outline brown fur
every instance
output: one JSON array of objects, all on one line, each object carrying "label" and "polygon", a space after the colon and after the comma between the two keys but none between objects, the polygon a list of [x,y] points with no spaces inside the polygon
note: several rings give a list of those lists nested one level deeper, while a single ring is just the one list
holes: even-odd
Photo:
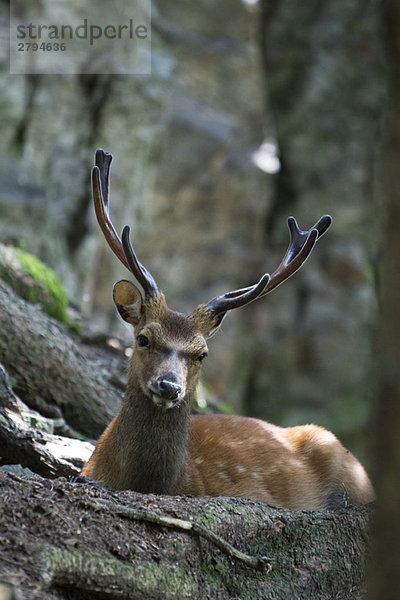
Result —
[{"label": "brown fur", "polygon": [[[82,471],[82,475],[91,477],[105,487],[157,493],[244,497],[294,509],[320,509],[351,504],[363,504],[374,500],[373,488],[363,467],[341,444],[333,434],[315,425],[281,428],[257,419],[225,415],[190,416],[190,406],[200,374],[199,355],[207,351],[206,338],[217,325],[201,306],[188,315],[173,312],[167,306],[162,293],[144,304],[136,287],[128,282],[120,282],[115,289],[114,296],[120,315],[135,326],[135,334],[148,337],[150,347],[137,347],[133,353],[128,375],[128,388],[120,411],[101,437],[92,456]],[[185,396],[172,408],[157,406],[149,389],[149,381],[167,375],[182,384]]]}]

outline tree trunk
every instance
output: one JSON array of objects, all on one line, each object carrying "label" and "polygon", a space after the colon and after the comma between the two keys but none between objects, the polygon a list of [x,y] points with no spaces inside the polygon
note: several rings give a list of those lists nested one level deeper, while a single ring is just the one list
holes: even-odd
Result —
[{"label": "tree trunk", "polygon": [[356,600],[362,598],[364,562],[369,517],[367,508],[354,508],[333,512],[310,512],[271,508],[264,504],[241,499],[172,497],[137,494],[133,492],[113,493],[79,484],[20,477],[0,473],[1,496],[7,499],[0,513],[0,573],[6,581],[12,578],[15,586],[22,582],[25,595],[33,600],[90,598],[159,599],[223,600],[283,599],[327,599]]},{"label": "tree trunk", "polygon": [[[54,429],[55,421],[44,417],[37,412],[30,409],[16,396],[12,389],[7,372],[0,362],[0,465],[21,465],[42,476],[52,478],[62,476],[66,477],[77,476],[93,451],[93,444],[76,439],[52,434]],[[68,427],[62,422],[63,429],[68,431]]]},{"label": "tree trunk", "polygon": [[369,599],[374,600],[395,600],[399,597],[400,581],[400,511],[399,502],[400,480],[400,381],[399,376],[400,354],[400,322],[399,318],[400,296],[400,242],[399,233],[400,211],[400,179],[399,175],[400,153],[400,6],[397,0],[389,0],[381,4],[385,34],[387,59],[390,75],[390,95],[384,125],[384,137],[380,160],[380,185],[375,206],[378,217],[383,223],[381,308],[382,312],[378,332],[376,350],[378,377],[378,400],[375,413],[373,438],[375,442],[376,462],[377,511],[375,525],[375,541],[369,581]]},{"label": "tree trunk", "polygon": [[62,415],[71,427],[90,437],[98,437],[117,411],[123,393],[114,387],[100,369],[96,361],[91,360],[58,322],[44,315],[40,308],[21,299],[7,286],[0,281],[0,361],[15,380],[14,390],[30,406],[51,417]]}]

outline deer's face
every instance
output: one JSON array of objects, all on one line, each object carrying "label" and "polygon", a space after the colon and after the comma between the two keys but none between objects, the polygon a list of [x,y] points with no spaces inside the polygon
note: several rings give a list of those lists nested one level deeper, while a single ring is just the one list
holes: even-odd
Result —
[{"label": "deer's face", "polygon": [[149,396],[156,406],[167,409],[178,406],[187,396],[191,396],[194,391],[198,381],[202,361],[207,355],[207,346],[204,337],[193,329],[186,316],[168,311],[161,320],[150,317],[143,325],[135,327],[136,345],[132,359],[132,368],[144,394]]},{"label": "deer's face", "polygon": [[131,363],[131,377],[140,388],[142,393],[158,407],[162,409],[170,409],[178,406],[187,398],[191,397],[198,382],[202,363],[208,352],[204,327],[207,331],[208,324],[199,309],[188,315],[171,311],[167,306],[162,293],[145,303],[138,289],[131,282],[123,281],[117,283],[114,289],[114,299],[121,316],[135,327],[135,345]]}]

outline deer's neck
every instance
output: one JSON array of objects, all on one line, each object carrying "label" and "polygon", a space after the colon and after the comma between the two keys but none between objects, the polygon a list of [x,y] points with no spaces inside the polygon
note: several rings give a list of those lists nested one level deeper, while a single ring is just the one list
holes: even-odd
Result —
[{"label": "deer's neck", "polygon": [[178,407],[166,410],[156,407],[152,401],[141,392],[131,388],[126,394],[121,410],[118,426],[118,434],[122,442],[120,447],[122,452],[121,458],[128,481],[126,487],[142,493],[173,494],[184,473],[185,456],[190,419],[190,399],[188,398]]}]

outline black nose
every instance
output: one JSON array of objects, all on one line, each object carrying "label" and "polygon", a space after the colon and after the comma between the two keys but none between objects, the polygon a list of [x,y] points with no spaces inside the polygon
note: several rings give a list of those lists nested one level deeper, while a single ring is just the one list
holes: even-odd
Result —
[{"label": "black nose", "polygon": [[158,391],[160,396],[165,399],[172,400],[177,399],[182,390],[181,386],[169,380],[160,378],[157,382]]}]

